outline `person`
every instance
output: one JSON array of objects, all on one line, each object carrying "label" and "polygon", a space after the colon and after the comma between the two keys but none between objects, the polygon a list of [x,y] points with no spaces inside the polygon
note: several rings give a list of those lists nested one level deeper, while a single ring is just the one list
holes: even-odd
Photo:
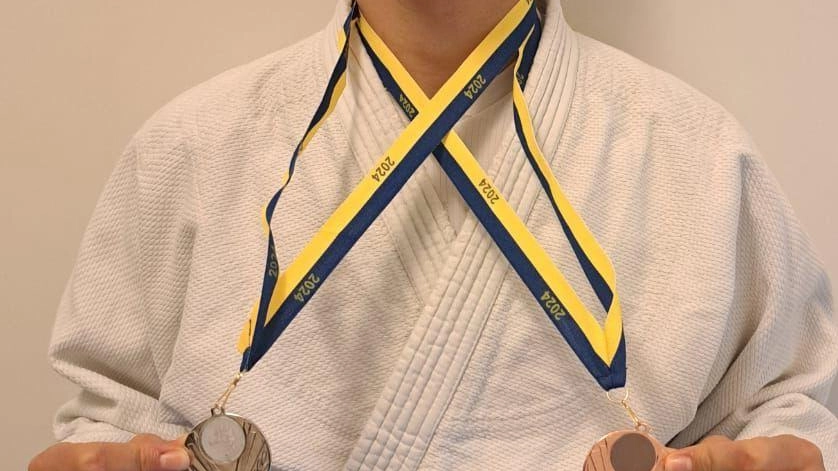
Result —
[{"label": "person", "polygon": [[[838,364],[838,340],[827,278],[794,214],[746,133],[726,111],[676,79],[568,28],[557,0],[539,4],[542,31],[524,92],[538,143],[568,198],[613,264],[621,306],[630,405],[668,448],[664,469],[675,471],[838,469],[838,420],[823,405]],[[275,469],[315,470],[338,469],[580,469],[591,444],[606,433],[632,426],[621,407],[610,403],[488,232],[498,228],[481,222],[438,161],[428,157],[371,225],[293,322],[241,382],[227,407],[256,422],[270,443]],[[182,436],[203,418],[242,360],[234,345],[265,276],[265,231],[258,216],[279,185],[342,51],[334,41],[351,9],[349,0],[341,0],[331,26],[307,40],[227,72],[181,95],[155,114],[130,141],[97,205],[59,311],[50,350],[53,367],[79,385],[82,392],[58,411],[55,430],[60,442],[33,458],[29,471],[149,471],[186,469],[189,463]],[[368,171],[411,123],[403,104],[391,97],[362,39],[354,32],[349,36],[346,90],[300,156],[271,220],[279,267],[287,267]],[[588,307],[598,300],[517,134],[513,118],[515,66],[509,65],[493,80],[452,128]],[[434,96],[517,2],[513,0],[358,0],[359,12],[429,98]]]}]

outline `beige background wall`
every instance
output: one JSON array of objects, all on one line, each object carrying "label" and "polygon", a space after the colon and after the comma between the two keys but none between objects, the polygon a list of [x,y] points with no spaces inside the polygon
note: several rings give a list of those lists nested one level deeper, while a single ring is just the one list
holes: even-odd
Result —
[{"label": "beige background wall", "polygon": [[[276,49],[320,28],[332,13],[334,0],[295,2],[254,0],[244,3],[198,0],[136,2],[31,0],[23,1],[0,0],[0,259],[0,363],[4,384],[0,391],[0,453],[3,469],[24,469],[29,457],[51,441],[50,421],[55,409],[74,389],[51,372],[44,357],[55,308],[74,259],[79,240],[102,185],[122,147],[145,118],[177,93],[223,70]],[[834,209],[838,196],[833,180],[838,169],[835,135],[838,100],[838,33],[829,30],[838,22],[838,4],[832,0],[812,0],[795,4],[780,1],[742,0],[669,1],[567,0],[567,15],[577,28],[624,49],[687,80],[731,109],[751,130],[811,234],[833,276],[838,276],[838,223]],[[832,397],[833,410],[838,409],[838,398]]]}]

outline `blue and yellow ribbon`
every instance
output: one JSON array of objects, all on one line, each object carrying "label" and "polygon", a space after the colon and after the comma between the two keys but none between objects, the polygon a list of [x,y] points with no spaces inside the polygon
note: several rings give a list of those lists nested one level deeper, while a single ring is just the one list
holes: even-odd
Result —
[{"label": "blue and yellow ribbon", "polygon": [[[602,249],[564,195],[538,145],[523,91],[536,51],[542,29],[532,0],[520,0],[488,35],[433,98],[429,99],[353,5],[339,39],[341,54],[320,107],[292,159],[289,171],[277,193],[266,208],[265,217],[269,241],[262,295],[240,337],[239,347],[243,354],[242,371],[249,370],[266,352],[367,228],[431,152],[477,217],[579,358],[604,389],[622,387],[625,382],[625,345],[613,267]],[[363,42],[384,85],[411,120],[410,124],[284,272],[278,273],[274,244],[269,222],[280,194],[290,180],[296,159],[334,106],[344,85],[348,51],[348,38],[356,21]],[[517,54],[513,95],[515,125],[526,155],[543,186],[579,262],[607,313],[604,328],[589,312],[565,278],[489,178],[460,138],[451,129],[477,97]]]},{"label": "blue and yellow ribbon", "polygon": [[[559,220],[582,267],[607,313],[605,327],[601,328],[547,254],[494,185],[457,134],[451,131],[433,152],[441,166],[472,210],[556,326],[588,369],[606,390],[625,384],[625,345],[622,329],[620,305],[616,295],[614,269],[589,230],[564,196],[537,143],[523,92],[540,35],[540,25],[536,24],[525,42],[520,48],[515,68],[513,99],[517,131],[525,151],[553,206]],[[365,20],[361,18],[358,24],[362,41],[385,87],[398,102],[411,104],[403,110],[415,109],[421,114],[428,101],[422,90]]]}]

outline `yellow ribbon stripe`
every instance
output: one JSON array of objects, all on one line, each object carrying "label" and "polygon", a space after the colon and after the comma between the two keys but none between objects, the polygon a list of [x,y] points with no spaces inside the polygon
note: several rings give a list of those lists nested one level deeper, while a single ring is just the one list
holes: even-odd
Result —
[{"label": "yellow ribbon stripe", "polygon": [[[375,165],[374,169],[379,168],[388,161],[395,163],[385,176],[376,181],[374,172],[367,173],[352,192],[329,218],[315,235],[278,278],[272,292],[265,323],[270,322],[280,305],[291,295],[294,288],[310,274],[311,268],[378,188],[401,162],[409,151],[426,132],[472,79],[477,72],[521,22],[528,12],[530,0],[520,0],[467,58],[431,100],[427,101],[425,108],[407,127]],[[244,352],[250,345],[256,317],[252,314],[244,326],[238,344],[239,351]],[[304,140],[305,145],[314,133],[309,133]],[[332,101],[336,102],[340,94],[336,93]],[[330,112],[335,103],[330,103]],[[342,77],[341,83],[346,84]]]},{"label": "yellow ribbon stripe", "polygon": [[[615,275],[611,263],[586,226],[562,193],[554,176],[536,142],[532,125],[520,85],[517,80],[513,80],[515,84],[513,99],[521,112],[526,137],[543,174],[547,176],[551,191],[574,234],[578,237],[581,246],[590,257],[592,262],[613,292],[613,300],[603,329],[578,296],[575,291],[509,204],[492,183],[499,198],[487,205],[502,223],[554,293],[562,300],[573,319],[587,338],[596,353],[609,367],[617,351],[622,333],[621,310],[615,287]],[[358,25],[367,41],[393,76],[408,99],[420,112],[420,118],[431,102],[408,72],[362,16]],[[442,142],[476,188],[482,180],[491,181],[460,137],[454,131],[450,131]],[[523,50],[521,45],[517,69]]]}]

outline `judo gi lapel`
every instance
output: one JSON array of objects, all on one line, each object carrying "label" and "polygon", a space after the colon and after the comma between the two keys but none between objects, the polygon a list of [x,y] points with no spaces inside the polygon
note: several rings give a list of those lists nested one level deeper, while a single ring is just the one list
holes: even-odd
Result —
[{"label": "judo gi lapel", "polygon": [[[455,239],[455,232],[448,220],[443,204],[432,183],[428,167],[438,164],[429,157],[407,182],[380,217],[392,239],[407,274],[412,283],[412,288],[424,304],[431,302],[433,289],[445,265]],[[400,134],[408,122],[399,108],[392,100],[381,83],[357,36],[353,35],[351,42],[347,90],[335,111],[345,129],[350,147],[360,169],[365,172]],[[337,15],[343,14],[339,7]]]},{"label": "judo gi lapel", "polygon": [[[405,266],[425,306],[346,465],[346,469],[414,469],[418,467],[436,427],[453,395],[505,279],[516,275],[481,225],[470,214],[455,238],[426,172],[419,170],[382,216],[392,234]],[[554,161],[562,126],[566,119],[575,77],[577,54],[572,32],[567,30],[557,2],[547,14],[545,33],[526,93],[544,150]],[[362,168],[370,167],[372,157],[396,138],[405,121],[395,104],[382,102],[390,99],[373,77],[364,74],[355,80],[363,93],[373,93],[339,111],[345,124],[354,119],[351,125],[366,135],[375,135],[374,144],[381,148],[369,148],[361,139],[349,139]],[[514,209],[526,221],[542,189],[514,135],[511,114],[508,135],[489,172]],[[356,48],[358,61],[365,61]],[[437,165],[430,158],[424,165]]]}]

